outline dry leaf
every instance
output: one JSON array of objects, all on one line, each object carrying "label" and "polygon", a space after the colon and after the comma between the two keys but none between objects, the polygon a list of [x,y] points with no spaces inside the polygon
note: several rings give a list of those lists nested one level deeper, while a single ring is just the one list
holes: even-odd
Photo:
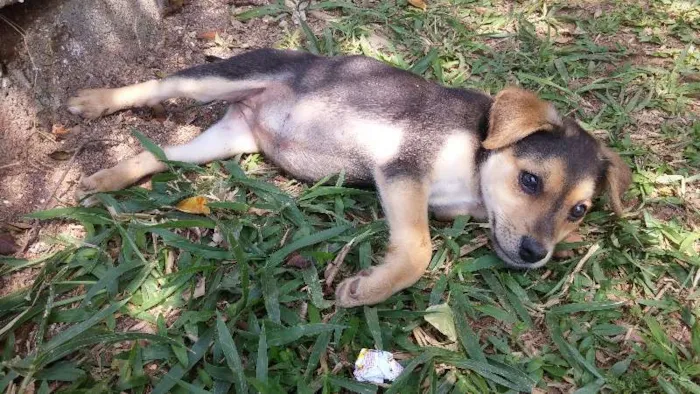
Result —
[{"label": "dry leaf", "polygon": [[327,266],[324,272],[325,284],[326,286],[330,286],[334,280],[340,268],[343,263],[346,256],[354,244],[355,239],[354,237],[351,241],[346,244],[336,256],[334,260],[329,264]]},{"label": "dry leaf", "polygon": [[219,228],[220,227],[216,227],[212,235],[212,241],[209,246],[218,246],[223,244],[225,240]]},{"label": "dry leaf", "polygon": [[167,116],[165,108],[162,104],[158,103],[158,104],[152,106],[151,109],[154,120],[155,119],[162,122],[166,120]]},{"label": "dry leaf", "polygon": [[464,245],[460,248],[460,252],[459,257],[462,257],[472,252],[473,251],[478,249],[488,243],[488,238],[484,235],[482,235],[474,239],[473,239],[471,243]]},{"label": "dry leaf", "polygon": [[204,277],[200,277],[198,281],[193,294],[193,298],[196,299],[201,297],[205,295],[206,291],[206,286],[205,284],[206,282]]},{"label": "dry leaf", "polygon": [[62,150],[58,150],[49,154],[49,157],[55,160],[59,161],[63,161],[71,159],[72,153],[67,151]]},{"label": "dry leaf", "polygon": [[271,210],[258,208],[254,207],[250,207],[248,210],[248,213],[257,215],[258,216],[264,216],[272,212]]},{"label": "dry leaf", "polygon": [[300,269],[304,269],[309,267],[311,265],[311,261],[310,261],[299,254],[295,253],[287,260],[286,265]]},{"label": "dry leaf", "polygon": [[426,311],[431,313],[425,315],[424,319],[444,335],[452,341],[456,341],[457,337],[453,313],[450,307],[446,304],[441,304],[437,305],[433,305],[426,309]]},{"label": "dry leaf", "polygon": [[574,38],[569,35],[565,36],[564,35],[560,35],[555,38],[555,42],[561,44],[565,44],[571,42],[573,39]]},{"label": "dry leaf", "polygon": [[14,254],[17,250],[17,246],[15,242],[14,238],[11,234],[7,233],[0,233],[0,255],[9,255]]},{"label": "dry leaf", "polygon": [[216,39],[218,34],[218,32],[214,31],[205,31],[207,32],[202,32],[198,34],[197,33],[197,38],[211,41]]},{"label": "dry leaf", "polygon": [[52,127],[52,134],[57,138],[61,138],[67,134],[69,133],[69,129],[67,129],[61,124],[54,124]]},{"label": "dry leaf", "polygon": [[408,0],[408,3],[415,7],[422,9],[424,12],[427,8],[427,4],[422,0]]},{"label": "dry leaf", "polygon": [[2,223],[1,226],[5,229],[12,232],[17,232],[31,229],[32,228],[31,224],[20,222],[9,222],[5,223]]},{"label": "dry leaf", "polygon": [[207,205],[208,201],[206,197],[200,196],[196,196],[194,197],[188,198],[179,202],[176,207],[179,210],[183,212],[197,214],[208,214],[211,212],[209,207]]},{"label": "dry leaf", "polygon": [[163,10],[163,16],[169,16],[176,13],[180,11],[185,4],[185,0],[171,0],[167,1],[165,6]]}]

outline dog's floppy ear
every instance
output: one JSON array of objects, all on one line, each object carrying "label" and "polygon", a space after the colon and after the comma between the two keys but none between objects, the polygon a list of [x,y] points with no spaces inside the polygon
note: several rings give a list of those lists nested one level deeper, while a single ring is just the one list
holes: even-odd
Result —
[{"label": "dog's floppy ear", "polygon": [[605,173],[605,188],[607,192],[610,203],[616,215],[621,216],[623,212],[622,198],[632,182],[632,173],[630,168],[619,155],[608,147],[601,146],[603,159],[607,162],[607,167]]},{"label": "dog's floppy ear", "polygon": [[491,150],[503,148],[516,142],[538,131],[551,130],[556,126],[562,125],[562,121],[553,105],[538,98],[534,93],[518,88],[511,87],[503,90],[496,96],[490,111],[488,135],[481,145],[486,149]]}]

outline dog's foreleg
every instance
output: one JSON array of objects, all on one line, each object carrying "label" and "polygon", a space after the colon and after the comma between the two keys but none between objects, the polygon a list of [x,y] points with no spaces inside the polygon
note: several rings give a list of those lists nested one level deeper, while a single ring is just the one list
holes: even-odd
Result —
[{"label": "dog's foreleg", "polygon": [[[180,145],[167,146],[163,150],[168,160],[200,164],[216,160],[228,158],[240,153],[253,153],[258,151],[257,143],[247,121],[251,115],[249,109],[241,105],[232,105],[228,110],[225,116],[217,123],[188,143]],[[119,190],[132,184],[145,176],[165,170],[166,166],[149,152],[145,151],[137,155],[121,162],[113,167],[102,170],[82,180],[78,187],[76,194],[79,199],[89,194],[100,192]]]},{"label": "dog's foreleg", "polygon": [[336,302],[338,306],[347,307],[375,304],[385,300],[395,293],[412,285],[419,280],[429,263],[432,251],[428,220],[428,199],[429,193],[427,184],[411,178],[387,178],[380,173],[375,176],[385,215],[389,225],[390,241],[384,263],[378,266],[364,270],[340,283],[336,291]]},{"label": "dog's foreleg", "polygon": [[170,98],[182,97],[191,98],[201,102],[207,102],[215,100],[226,100],[230,102],[235,102],[262,91],[269,83],[265,81],[245,80],[231,80],[220,77],[212,76],[200,78],[193,78],[176,74],[161,80],[154,80],[118,88],[87,89],[79,91],[76,97],[70,98],[67,105],[69,111],[87,118],[92,119],[107,115],[122,109],[145,106],[152,106]]}]

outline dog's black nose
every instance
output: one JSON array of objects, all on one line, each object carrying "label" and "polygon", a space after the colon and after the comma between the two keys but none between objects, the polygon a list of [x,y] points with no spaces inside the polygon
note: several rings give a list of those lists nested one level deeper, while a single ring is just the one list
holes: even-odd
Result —
[{"label": "dog's black nose", "polygon": [[531,237],[527,236],[522,236],[519,251],[519,255],[522,260],[528,263],[535,263],[545,258],[548,252],[540,242]]}]

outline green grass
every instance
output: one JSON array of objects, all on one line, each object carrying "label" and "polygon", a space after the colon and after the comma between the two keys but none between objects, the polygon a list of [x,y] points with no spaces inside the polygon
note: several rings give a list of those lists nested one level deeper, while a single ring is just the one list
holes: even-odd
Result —
[{"label": "green grass", "polygon": [[[396,353],[407,370],[386,392],[472,393],[525,391],[700,393],[699,197],[700,123],[697,119],[700,57],[697,47],[700,18],[698,1],[661,1],[644,4],[614,2],[583,8],[535,1],[518,3],[454,0],[430,1],[426,13],[399,2],[378,1],[370,9],[332,0],[310,5],[336,18],[323,24],[309,14],[307,23],[289,29],[279,45],[325,54],[363,53],[452,86],[471,86],[493,93],[509,84],[522,84],[550,100],[620,152],[635,170],[634,184],[628,195],[629,212],[621,219],[614,218],[599,202],[582,227],[586,241],[575,245],[582,253],[533,272],[508,271],[482,241],[486,226],[463,217],[450,224],[433,223],[434,258],[425,276],[414,286],[377,306],[338,311],[332,304],[332,287],[324,285],[324,268],[340,254],[347,252],[338,279],[377,262],[386,245],[387,231],[375,194],[334,184],[303,185],[281,177],[256,154],[203,167],[172,165],[170,172],[154,176],[152,191],[136,188],[99,196],[102,205],[92,209],[67,207],[33,214],[36,219],[76,221],[85,227],[84,239],[61,235],[46,240],[61,250],[36,260],[0,258],[0,274],[9,279],[21,272],[36,275],[32,286],[0,298],[0,391],[33,389],[37,392],[223,393],[228,392],[377,392],[377,387],[352,380],[352,365],[361,347],[378,348]],[[457,339],[453,342],[425,321],[427,307],[443,304],[451,310]],[[201,194],[213,199],[211,215],[189,215],[172,208],[179,200]],[[280,3],[239,14],[240,19],[261,17],[288,18],[292,11]],[[476,249],[462,256],[459,248],[474,244]]]}]

